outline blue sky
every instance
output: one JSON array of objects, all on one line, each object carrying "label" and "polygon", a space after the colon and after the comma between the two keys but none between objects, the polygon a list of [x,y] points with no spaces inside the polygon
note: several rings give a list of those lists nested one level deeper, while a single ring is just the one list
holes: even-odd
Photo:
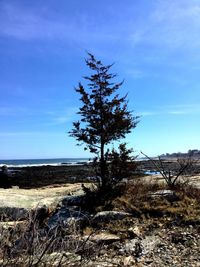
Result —
[{"label": "blue sky", "polygon": [[100,1],[86,0],[37,0],[33,1],[21,0],[0,0],[0,7],[0,138],[1,142],[0,159],[34,158],[75,157],[89,157],[82,147],[77,147],[75,139],[68,137],[67,132],[72,128],[72,122],[78,118],[76,114],[80,106],[79,95],[73,90],[79,81],[83,81],[82,76],[91,74],[85,65],[86,51],[89,51],[106,64],[115,63],[112,71],[118,73],[118,81],[126,79],[120,91],[121,96],[128,92],[129,106],[135,115],[141,115],[141,120],[137,127],[126,139],[130,147],[134,148],[137,154],[141,151],[150,155],[157,155],[162,153],[184,151],[195,148],[199,149],[200,111],[200,0],[153,0],[128,0],[124,1],[104,0]]}]

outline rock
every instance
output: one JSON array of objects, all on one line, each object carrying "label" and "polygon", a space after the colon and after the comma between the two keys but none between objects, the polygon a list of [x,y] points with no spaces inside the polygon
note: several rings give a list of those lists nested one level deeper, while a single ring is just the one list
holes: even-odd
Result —
[{"label": "rock", "polygon": [[147,259],[146,261],[145,259],[145,263],[148,265],[152,264],[153,263],[153,259]]},{"label": "rock", "polygon": [[154,250],[154,249],[157,245],[158,244],[160,243],[160,238],[157,236],[151,235],[153,236],[149,235],[151,236],[146,236],[141,242],[141,243],[143,247],[143,254],[145,254],[145,255],[149,253]]},{"label": "rock", "polygon": [[0,222],[0,229],[9,229],[13,228],[16,229],[21,226],[24,226],[25,225],[25,221],[8,221],[4,222]]},{"label": "rock", "polygon": [[118,211],[101,211],[103,212],[98,212],[95,216],[94,214],[93,221],[97,222],[102,221],[119,220],[120,220],[127,217],[131,216],[131,214],[129,213]]},{"label": "rock", "polygon": [[28,212],[28,210],[24,208],[14,207],[0,207],[0,214],[1,214],[11,221],[16,221],[20,220],[25,219],[27,218],[29,210]]},{"label": "rock", "polygon": [[90,215],[86,213],[81,212],[78,207],[72,207],[68,208],[63,207],[59,209],[58,209],[56,213],[51,216],[48,221],[48,226],[51,228],[55,227],[59,224],[71,226],[74,226],[79,224],[90,219]]},{"label": "rock", "polygon": [[5,218],[10,220],[11,221],[18,221],[23,220],[28,218],[32,218],[35,221],[39,222],[40,225],[49,215],[49,208],[45,205],[41,206],[39,206],[30,210],[24,208],[14,207],[0,207],[0,214],[2,214]]},{"label": "rock", "polygon": [[[74,184],[72,185],[70,184],[66,186],[54,187],[48,187],[37,189],[17,189],[16,187],[8,189],[4,189],[0,188],[0,212],[3,216],[2,217],[6,217],[10,220],[16,220],[25,219],[30,211],[39,208],[37,207],[47,206],[51,210],[57,206],[60,201],[60,204],[64,198],[65,200],[67,192],[73,192],[74,194],[78,194],[77,198],[80,198],[81,192],[81,184]],[[76,196],[70,196],[67,202],[75,202]]]},{"label": "rock", "polygon": [[150,197],[154,197],[152,198],[158,197],[162,197],[168,200],[168,201],[172,201],[171,202],[179,200],[179,198],[173,190],[158,190],[158,191],[151,193],[150,192]]},{"label": "rock", "polygon": [[121,238],[116,235],[109,233],[105,233],[107,232],[103,233],[96,234],[92,236],[91,236],[90,240],[93,241],[97,242],[98,243],[111,243],[117,241],[121,240],[119,239]]},{"label": "rock", "polygon": [[123,261],[123,266],[132,266],[136,263],[134,257],[132,256],[128,256],[124,258]]},{"label": "rock", "polygon": [[130,227],[128,230],[128,231],[130,238],[139,237],[141,234],[140,230],[138,226],[134,226],[136,227]]},{"label": "rock", "polygon": [[136,238],[128,241],[124,244],[120,250],[120,252],[121,254],[132,255],[136,257],[140,257],[141,255],[145,255],[149,253],[153,250],[160,240],[160,239],[154,236],[147,236],[143,239],[140,239]]},{"label": "rock", "polygon": [[173,235],[172,233],[171,239],[172,243],[176,244],[181,243],[179,244],[184,244],[187,240],[186,235],[183,234],[185,233],[174,233]]},{"label": "rock", "polygon": [[8,169],[6,165],[4,165],[1,167],[0,174],[0,187],[3,188],[7,188],[11,187],[10,181],[9,180]]},{"label": "rock", "polygon": [[133,239],[125,243],[124,247],[121,248],[120,251],[122,254],[130,255],[134,255],[132,256],[138,257],[142,255],[142,253],[143,249],[140,241],[136,239]]},{"label": "rock", "polygon": [[174,191],[170,190],[159,190],[157,191],[149,194],[153,197],[162,196],[170,195],[173,195],[174,193]]},{"label": "rock", "polygon": [[85,196],[84,194],[79,194],[81,195],[73,195],[65,197],[62,201],[62,206],[80,206],[80,204],[82,204],[84,200]]}]

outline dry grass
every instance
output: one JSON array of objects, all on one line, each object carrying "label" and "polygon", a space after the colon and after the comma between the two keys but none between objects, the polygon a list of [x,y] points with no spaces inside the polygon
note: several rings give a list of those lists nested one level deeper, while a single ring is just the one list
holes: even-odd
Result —
[{"label": "dry grass", "polygon": [[112,203],[113,209],[118,210],[122,210],[131,213],[134,217],[143,218],[159,218],[164,221],[175,220],[183,222],[198,223],[200,224],[200,189],[190,185],[179,184],[174,188],[173,195],[166,196],[168,195],[153,196],[152,193],[158,191],[168,189],[164,183],[157,183],[153,182],[149,183],[145,182],[139,179],[128,184],[126,189],[123,195],[113,200]]},{"label": "dry grass", "polygon": [[95,257],[98,250],[94,245],[90,243],[90,236],[86,239],[82,238],[82,230],[76,224],[71,222],[68,224],[63,225],[59,222],[55,228],[41,227],[37,220],[36,213],[29,213],[29,219],[21,223],[1,223],[0,228],[0,266],[26,267],[39,266],[82,266],[82,264]]},{"label": "dry grass", "polygon": [[91,225],[84,229],[84,235],[94,231],[101,233],[103,231],[119,236],[121,241],[136,237],[132,229],[137,225],[142,236],[148,235],[153,229],[157,229],[159,231],[164,228],[170,228],[176,226],[184,227],[190,225],[198,228],[200,224],[200,189],[187,185],[188,186],[179,185],[173,190],[176,197],[171,199],[166,196],[162,196],[152,197],[152,193],[162,190],[166,190],[166,184],[153,182],[149,183],[146,182],[142,179],[137,179],[134,181],[130,181],[127,185],[122,195],[106,202],[104,206],[99,206],[96,210],[100,211],[105,210],[115,210],[127,212],[133,215],[120,220],[102,221],[91,223]]}]

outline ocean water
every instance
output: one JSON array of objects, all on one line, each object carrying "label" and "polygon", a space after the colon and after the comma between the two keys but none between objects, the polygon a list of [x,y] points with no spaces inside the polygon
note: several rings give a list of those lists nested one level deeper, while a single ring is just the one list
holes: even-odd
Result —
[{"label": "ocean water", "polygon": [[49,165],[53,166],[70,165],[77,165],[84,164],[89,162],[89,159],[87,158],[56,158],[54,159],[25,159],[7,160],[0,160],[0,167],[4,165],[5,165],[8,167],[20,167],[37,166],[42,166]]}]

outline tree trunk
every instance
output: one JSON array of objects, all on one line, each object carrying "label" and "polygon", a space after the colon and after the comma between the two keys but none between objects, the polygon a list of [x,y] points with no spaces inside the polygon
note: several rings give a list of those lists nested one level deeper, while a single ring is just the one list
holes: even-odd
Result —
[{"label": "tree trunk", "polygon": [[100,165],[101,180],[101,184],[102,188],[105,188],[106,186],[106,177],[105,173],[106,169],[105,159],[104,152],[104,143],[102,139],[101,142],[101,150]]}]

